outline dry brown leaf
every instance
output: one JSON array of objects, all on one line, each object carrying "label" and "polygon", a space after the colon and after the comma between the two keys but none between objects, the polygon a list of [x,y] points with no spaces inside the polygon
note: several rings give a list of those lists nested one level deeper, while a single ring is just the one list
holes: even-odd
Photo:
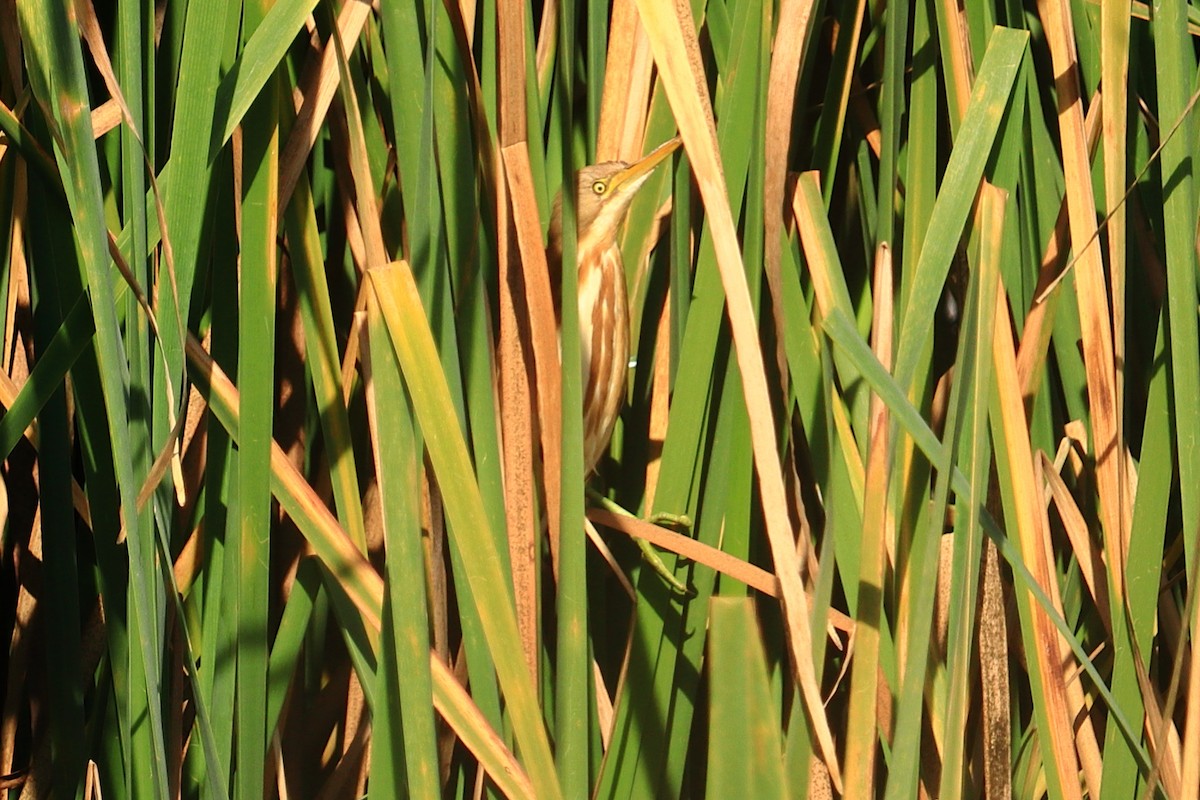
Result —
[{"label": "dry brown leaf", "polygon": [[981,714],[985,798],[1012,798],[1011,736],[1010,701],[1012,688],[1010,684],[1008,637],[1004,594],[999,569],[999,560],[996,545],[986,537],[984,543],[978,630],[977,634],[980,672]]},{"label": "dry brown leaf", "polygon": [[[776,576],[754,565],[690,537],[679,534],[654,524],[632,517],[624,516],[601,508],[592,508],[587,511],[588,519],[629,536],[643,539],[660,548],[713,569],[771,597],[779,597]],[[847,632],[853,630],[855,621],[833,608],[828,611],[833,628]],[[807,597],[811,603],[811,593]]]},{"label": "dry brown leaf", "polygon": [[[876,250],[872,296],[872,333],[871,348],[876,358],[886,371],[892,372],[892,356],[894,348],[894,298],[892,249],[887,242],[880,242]],[[870,415],[873,420],[878,415],[886,415],[886,409],[879,397],[872,394]],[[884,536],[889,562],[895,563],[896,542],[894,536]],[[885,509],[887,530],[896,534],[896,526],[890,510]],[[902,642],[905,638],[902,629],[898,629],[899,638]],[[901,620],[906,620],[909,615],[901,613]],[[900,658],[903,664],[903,650]]]},{"label": "dry brown leaf", "polygon": [[522,294],[517,251],[512,233],[511,208],[506,184],[497,186],[502,207],[498,211],[499,230],[498,255],[501,272],[499,283],[499,336],[497,346],[499,424],[508,546],[511,555],[518,627],[521,633],[523,649],[533,675],[537,675],[536,639],[537,631],[535,584],[535,556],[533,540],[536,523],[534,482],[532,473],[534,441],[532,358],[518,305]]},{"label": "dry brown leaf", "polygon": [[622,159],[627,160],[636,155],[630,147],[639,147],[642,140],[648,103],[652,62],[648,57],[649,43],[639,21],[634,0],[614,0],[609,32],[609,39],[596,147],[597,162]]},{"label": "dry brown leaf", "polygon": [[122,123],[122,112],[116,101],[111,98],[92,110],[92,119],[93,135],[97,140],[105,134],[115,129]]},{"label": "dry brown leaf", "polygon": [[[783,314],[781,264],[781,244],[785,206],[784,202],[789,150],[793,126],[796,89],[806,45],[810,38],[814,5],[813,0],[782,0],[779,6],[777,32],[773,46],[768,85],[765,138],[764,219],[764,267],[775,310],[774,322],[778,331],[786,330],[786,320]],[[836,768],[833,773],[836,782]]]},{"label": "dry brown leaf", "polygon": [[974,78],[974,64],[968,32],[968,22],[965,9],[957,0],[941,0],[947,22],[948,49],[952,66],[951,71],[954,79],[951,94],[953,102],[951,118],[961,120],[969,104]]},{"label": "dry brown leaf", "polygon": [[[514,393],[503,392],[501,419],[506,431],[504,455],[506,494],[510,481],[515,481],[512,502],[517,517],[509,520],[509,543],[522,635],[531,637],[523,643],[532,666],[537,664],[537,540],[535,476],[537,433],[540,433],[548,528],[555,576],[560,528],[561,478],[561,371],[559,365],[556,322],[527,147],[523,140],[501,148],[507,196],[510,200],[511,225],[506,226],[508,260],[501,285],[503,312],[501,319],[503,389],[512,388]],[[528,508],[517,506],[518,502],[529,502]],[[527,419],[531,430],[522,429]],[[509,414],[516,414],[510,425]],[[505,364],[503,359],[517,359]]]},{"label": "dry brown leaf", "polygon": [[1106,628],[1111,632],[1111,621],[1106,573],[1102,552],[1093,546],[1087,522],[1058,471],[1044,453],[1039,452],[1038,456],[1043,474],[1075,555],[1085,582]]},{"label": "dry brown leaf", "polygon": [[[1106,90],[1102,119],[1104,150],[1104,185],[1106,198],[1121,198],[1125,190],[1127,163],[1128,90],[1130,18],[1119,5],[1110,4],[1101,10],[1101,84]],[[1125,441],[1124,426],[1126,341],[1126,259],[1128,231],[1125,206],[1121,202],[1116,208],[1110,206],[1106,219],[1111,318],[1113,341],[1115,427],[1114,440],[1121,443]],[[1126,469],[1119,469],[1123,502],[1131,506],[1134,495]],[[1119,41],[1118,52],[1109,52],[1109,44]],[[1113,30],[1114,23],[1124,31]]]},{"label": "dry brown leaf", "polygon": [[[498,128],[503,184],[496,187],[503,207],[498,209],[500,269],[500,393],[507,534],[518,621],[525,658],[535,681],[539,671],[538,617],[537,502],[535,469],[540,432],[552,565],[557,576],[560,494],[561,406],[556,332],[544,249],[527,145],[525,6],[509,1],[496,6],[500,103]],[[552,66],[558,9],[549,3],[543,11],[542,32],[538,56]]]},{"label": "dry brown leaf", "polygon": [[[1062,676],[1069,712],[1074,725],[1077,752],[1086,782],[1091,790],[1091,796],[1099,796],[1103,769],[1099,745],[1089,712],[1089,705],[1085,700],[1082,688],[1076,678],[1082,669],[1060,636],[1060,651],[1063,661]],[[1037,507],[1041,521],[1043,557],[1047,565],[1054,564],[1054,554],[1046,505],[1043,501]],[[1039,452],[1034,459],[1035,482],[1038,488],[1045,485],[1047,477],[1043,470],[1045,455]],[[1062,603],[1057,581],[1051,580],[1047,592],[1057,612],[1062,615]]]},{"label": "dry brown leaf", "polygon": [[602,750],[606,752],[610,744],[615,723],[615,718],[613,702],[610,696],[601,670],[598,663],[592,659],[593,677],[595,685],[597,724],[600,731]]},{"label": "dry brown leaf", "polygon": [[[559,28],[558,24],[560,0],[545,0],[542,7],[542,14],[536,44],[535,67],[539,92],[548,92],[550,80],[553,74],[557,52]],[[522,3],[507,3],[511,10],[522,10]],[[524,24],[522,19],[520,23],[523,32]],[[502,8],[506,4],[501,3]],[[521,60],[523,65],[523,55]]]},{"label": "dry brown leaf", "polygon": [[669,418],[670,378],[670,294],[664,301],[656,333],[654,370],[651,386],[650,407],[647,436],[647,456],[644,505],[652,509],[656,492],[661,462],[662,447],[666,436]]}]

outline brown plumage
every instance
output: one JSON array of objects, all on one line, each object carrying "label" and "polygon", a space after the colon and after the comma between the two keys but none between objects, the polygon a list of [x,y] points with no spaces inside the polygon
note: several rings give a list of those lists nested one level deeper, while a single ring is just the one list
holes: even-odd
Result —
[{"label": "brown plumage", "polygon": [[[577,176],[577,233],[578,297],[583,395],[584,472],[591,472],[608,445],[623,399],[629,355],[629,322],[624,270],[617,235],[634,196],[657,166],[680,146],[679,138],[668,141],[632,165],[617,160],[584,167]],[[556,310],[561,323],[562,222],[561,195],[554,201],[547,253]]]}]

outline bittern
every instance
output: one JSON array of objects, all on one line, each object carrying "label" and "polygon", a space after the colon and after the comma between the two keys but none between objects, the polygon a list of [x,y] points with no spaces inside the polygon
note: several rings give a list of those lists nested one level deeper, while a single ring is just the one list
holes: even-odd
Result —
[{"label": "bittern", "polygon": [[[578,304],[580,331],[583,398],[583,444],[585,475],[595,468],[611,437],[623,401],[629,357],[629,318],[624,268],[617,234],[633,199],[655,168],[681,145],[678,137],[666,142],[633,164],[617,161],[598,163],[579,170],[576,183]],[[554,202],[547,253],[556,310],[561,322],[562,217],[561,194]]]}]

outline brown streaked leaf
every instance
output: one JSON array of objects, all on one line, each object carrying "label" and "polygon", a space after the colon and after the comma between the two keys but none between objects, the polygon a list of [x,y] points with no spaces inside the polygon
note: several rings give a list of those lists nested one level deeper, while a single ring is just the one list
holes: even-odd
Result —
[{"label": "brown streaked leaf", "polygon": [[942,4],[947,22],[948,49],[951,63],[950,70],[953,77],[952,88],[949,92],[952,99],[950,113],[953,129],[957,132],[957,127],[969,104],[975,77],[974,70],[974,63],[968,31],[968,21],[965,9],[955,0],[938,0]]},{"label": "brown streaked leaf", "polygon": [[1038,456],[1041,471],[1051,492],[1051,496],[1075,554],[1079,567],[1097,610],[1107,629],[1111,632],[1111,621],[1108,588],[1105,578],[1106,567],[1102,552],[1093,546],[1086,521],[1069,489],[1054,465],[1040,450]]},{"label": "brown streaked leaf", "polygon": [[[279,201],[281,212],[289,201],[296,184],[304,170],[309,155],[319,135],[340,79],[336,48],[327,42],[324,49],[311,58],[303,73],[297,98],[302,98],[287,142],[280,156]],[[366,2],[348,2],[343,5],[337,21],[337,33],[344,51],[349,52],[361,33],[372,7]]]},{"label": "brown streaked leaf", "polygon": [[[548,275],[527,144],[525,6],[507,1],[496,8],[499,83],[498,132],[503,181],[497,181],[499,231],[500,294],[499,381],[506,520],[518,625],[526,661],[536,682],[539,671],[538,565],[537,458],[540,431],[552,565],[557,576],[557,547],[559,531],[561,427],[559,371]],[[543,10],[542,34],[538,44],[538,71],[553,65],[553,58],[543,62],[546,53],[553,54],[557,33],[557,5],[549,2]],[[552,348],[547,350],[546,336],[551,337]]]},{"label": "brown streaked leaf", "polygon": [[527,141],[525,66],[526,51],[525,32],[525,5],[517,2],[499,2],[496,9],[496,24],[497,28],[499,91],[497,129],[500,147]]},{"label": "brown streaked leaf", "polygon": [[[1040,263],[1037,286],[1034,292],[1034,301],[1026,317],[1018,353],[1018,373],[1028,409],[1038,390],[1049,345],[1057,303],[1047,296],[1052,287],[1057,284],[1065,270],[1063,263],[1070,248],[1070,236],[1066,197],[1064,197],[1053,231],[1044,251]],[[1093,156],[1099,140],[1102,98],[1098,92],[1093,98],[1086,119],[1086,132],[1089,156]]]},{"label": "brown streaked leaf", "polygon": [[[1103,769],[1100,751],[1088,704],[1076,675],[1082,671],[1082,666],[1070,663],[1069,659],[1064,655],[1064,685],[1071,718],[1074,722],[1076,748],[1086,783],[1090,787],[1092,796],[1099,796]],[[1042,528],[1045,538],[1043,545],[1047,565],[1053,563],[1054,556],[1046,505],[1043,501],[1039,506],[1039,512],[1042,517]],[[1038,487],[1045,486],[1047,477],[1043,471],[1044,454],[1040,453],[1034,460],[1035,479]],[[1051,581],[1049,594],[1057,610],[1062,614],[1062,603],[1057,581]],[[1064,654],[1067,647],[1062,647]]]},{"label": "brown streaked leaf", "polygon": [[[1028,428],[1018,382],[1006,294],[1001,288],[995,300],[997,306],[992,350],[995,392],[993,427],[997,450],[1006,449],[1007,480],[1011,482],[1015,517],[1009,524],[1010,536],[1014,532],[1025,564],[1040,587],[1052,598],[1057,597],[1057,585],[1047,557],[1046,516],[1040,492],[1034,482],[1035,467],[1028,437]],[[1031,611],[1033,652],[1026,652],[1030,671],[1036,670],[1040,680],[1042,701],[1050,730],[1038,730],[1042,748],[1047,754],[1047,771],[1054,770],[1057,789],[1068,800],[1080,798],[1079,761],[1074,742],[1074,731],[1064,679],[1064,665],[1069,663],[1069,653],[1058,632],[1040,606],[1028,594],[1026,600]]]},{"label": "brown streaked leaf", "polygon": [[1097,233],[1095,198],[1093,192],[1072,19],[1066,3],[1061,0],[1038,0],[1037,4],[1051,54],[1057,90],[1059,126],[1071,240],[1077,244],[1075,286],[1079,309],[1093,441],[1096,455],[1097,484],[1105,548],[1116,600],[1124,598],[1124,569],[1131,513],[1125,497],[1125,443],[1118,438],[1113,344],[1108,293]]}]

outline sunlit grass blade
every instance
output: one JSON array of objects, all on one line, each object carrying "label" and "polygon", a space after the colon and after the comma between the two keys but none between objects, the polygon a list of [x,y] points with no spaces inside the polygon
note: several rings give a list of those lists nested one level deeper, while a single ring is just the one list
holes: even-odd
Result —
[{"label": "sunlit grass blade", "polygon": [[[175,387],[183,386],[185,335],[193,286],[200,266],[202,230],[211,181],[209,134],[213,117],[221,49],[214,46],[213,37],[224,30],[231,3],[218,0],[210,3],[188,4],[187,27],[189,34],[184,40],[171,142],[172,177],[163,186],[169,245],[168,257],[161,262],[157,280],[162,289],[160,293],[161,346],[170,384]],[[160,430],[169,415],[161,404],[156,404],[156,424]],[[164,402],[179,403],[183,399],[178,396]]]},{"label": "sunlit grass blade", "polygon": [[[815,305],[822,317],[827,316],[837,309],[850,318],[856,316],[854,306],[847,287],[845,274],[825,207],[817,172],[805,172],[797,178],[795,192],[792,199],[792,208],[812,283]],[[861,453],[866,453],[865,442],[871,434],[867,429],[867,394],[857,389],[862,385],[860,377],[838,352],[834,354],[839,379],[846,390],[842,398],[850,407],[851,420],[857,437],[862,444],[858,447]]]},{"label": "sunlit grass blade", "polygon": [[917,373],[921,351],[930,331],[929,324],[974,199],[1005,110],[1012,101],[1011,94],[1020,64],[1026,53],[1028,33],[998,27],[993,33],[978,76],[930,218],[926,237],[914,270],[908,304],[900,310],[901,328],[897,346],[895,373],[898,385],[908,389]]},{"label": "sunlit grass blade", "polygon": [[439,790],[433,714],[429,702],[432,695],[432,679],[429,672],[429,627],[424,562],[421,545],[419,497],[422,462],[412,426],[412,414],[385,325],[377,305],[368,299],[367,402],[372,426],[376,472],[379,488],[388,568],[380,660],[381,696],[390,697],[395,690],[398,713],[393,702],[379,703],[375,717],[377,747],[373,761],[378,767],[391,762],[391,773],[376,772],[384,779],[375,789],[414,796],[435,796]]},{"label": "sunlit grass blade", "polygon": [[[848,715],[851,726],[861,730],[877,729],[890,715],[891,696],[880,682],[885,677],[880,664],[890,646],[883,617],[888,550],[895,548],[896,516],[890,512],[888,485],[891,480],[892,432],[886,406],[876,398],[871,401],[870,424],[861,543],[861,563],[857,581],[859,593],[855,631],[855,655],[852,667]],[[882,242],[877,251],[873,285],[875,295],[872,348],[885,368],[892,356],[892,271],[891,248]],[[872,737],[851,738],[847,743],[846,762],[857,766],[847,773],[846,793],[852,796],[875,795],[876,743]],[[920,663],[920,656],[912,656],[915,663],[912,670]]]},{"label": "sunlit grass blade", "polygon": [[452,407],[443,375],[427,366],[439,362],[408,267],[402,263],[368,272],[413,401],[414,408],[446,503],[447,516],[456,536],[470,539],[471,545],[463,548],[467,578],[480,601],[478,610],[495,664],[500,686],[508,700],[517,739],[539,796],[558,797],[558,783],[531,677],[521,656],[510,647],[518,638],[510,584],[504,574],[456,419],[448,413]]},{"label": "sunlit grass blade", "polygon": [[296,281],[309,356],[308,362],[327,448],[333,493],[339,518],[351,538],[360,549],[366,549],[366,538],[349,416],[342,398],[338,346],[328,279],[322,270],[321,243],[309,184],[299,184],[287,211],[286,224],[290,249],[292,272]]},{"label": "sunlit grass blade", "polygon": [[[972,678],[971,653],[975,646],[976,614],[984,539],[979,517],[973,510],[982,505],[991,450],[986,429],[991,379],[991,361],[986,350],[986,339],[979,331],[994,330],[995,304],[988,300],[1000,291],[996,278],[1000,231],[986,222],[982,233],[980,267],[972,278],[965,323],[967,333],[960,340],[960,368],[966,374],[955,381],[955,391],[960,393],[956,408],[962,416],[958,462],[965,468],[968,481],[966,494],[959,491],[957,507],[965,510],[955,517],[954,543],[949,594],[952,600],[948,614],[945,709],[940,796],[950,798],[961,797],[970,683]],[[990,202],[986,207],[994,214],[1003,210]],[[985,220],[995,223],[995,219],[985,215]],[[900,714],[905,713],[903,699]]]},{"label": "sunlit grass blade", "polygon": [[[920,737],[916,732],[925,698],[930,637],[933,620],[939,549],[944,526],[942,510],[948,499],[953,465],[963,449],[977,457],[968,463],[969,474],[978,480],[986,404],[990,391],[990,359],[984,347],[987,339],[980,331],[994,330],[994,297],[997,293],[1006,193],[990,185],[984,185],[980,204],[981,238],[979,266],[973,275],[970,296],[965,311],[956,364],[961,372],[952,389],[942,455],[934,465],[938,472],[926,531],[916,531],[909,559],[914,595],[905,651],[908,655],[898,700],[897,729],[887,787],[887,798],[909,797],[916,783]],[[969,676],[969,670],[956,664],[950,676],[961,703],[947,702],[944,706],[951,718],[943,738],[943,785],[948,793],[958,792],[963,743],[960,731],[965,724],[966,705],[963,679]],[[956,566],[954,578],[961,597],[976,597],[980,533],[972,511],[978,500],[980,486],[976,483],[971,485],[975,493],[964,498],[964,536],[955,538]],[[975,603],[953,603],[949,614],[960,635],[951,639],[959,651],[952,657],[963,660],[971,646],[968,631],[974,618]]]},{"label": "sunlit grass blade", "polygon": [[[271,544],[273,523],[270,466],[274,419],[276,290],[278,266],[277,234],[281,226],[277,212],[279,133],[279,81],[270,79],[249,109],[242,135],[241,163],[234,166],[242,181],[241,276],[239,298],[239,327],[238,380],[241,403],[238,483],[240,518],[235,545],[237,582],[229,588],[236,594],[237,639],[235,793],[247,798],[263,787],[266,773],[267,697]],[[249,38],[262,22],[267,10],[265,3],[249,3],[244,10],[243,39]]]},{"label": "sunlit grass blade", "polygon": [[[17,10],[28,44],[27,57],[33,60],[33,79],[38,82],[44,107],[56,127],[55,150],[62,174],[95,316],[100,378],[112,450],[112,462],[119,486],[135,487],[131,447],[127,425],[128,372],[108,274],[109,260],[97,153],[93,143],[82,54],[66,7],[57,3],[21,3]],[[153,650],[155,618],[151,598],[153,574],[140,554],[153,544],[139,540],[134,493],[128,489],[121,493],[121,509],[131,540],[130,579],[141,669],[146,677],[145,702],[133,702],[150,716],[149,738],[152,749],[152,774],[160,792],[168,785],[165,746],[159,696],[161,665]]]},{"label": "sunlit grass blade", "polygon": [[[1196,200],[1193,187],[1194,155],[1187,142],[1196,127],[1194,123],[1183,125],[1184,138],[1174,137],[1164,142],[1162,162],[1164,232],[1168,279],[1167,314],[1176,422],[1175,434],[1184,548],[1189,566],[1198,559],[1194,537],[1186,534],[1200,526],[1200,497],[1195,486],[1200,479],[1200,430],[1197,426],[1196,405],[1200,396],[1200,366],[1195,355],[1200,349],[1196,310]],[[1158,84],[1158,110],[1163,121],[1178,119],[1187,109],[1191,83],[1186,76],[1195,71],[1196,58],[1185,30],[1184,3],[1164,2],[1153,6],[1153,26],[1156,65],[1160,73]],[[1192,663],[1187,679],[1187,710],[1182,757],[1182,780],[1184,787],[1200,782],[1200,664]],[[1200,616],[1185,621],[1192,631],[1200,630]],[[1200,615],[1200,604],[1194,613]]]},{"label": "sunlit grass blade", "polygon": [[757,798],[783,798],[785,785],[782,767],[782,747],[777,720],[769,713],[772,706],[765,658],[752,603],[748,599],[713,598],[710,649],[711,672],[714,683],[711,708],[707,797],[751,796]]},{"label": "sunlit grass blade", "polygon": [[211,155],[225,145],[243,120],[271,77],[275,73],[293,40],[317,4],[318,0],[281,0],[272,5],[250,33],[233,68],[222,78],[216,97]]},{"label": "sunlit grass blade", "polygon": [[[564,145],[562,159],[563,174],[562,191],[563,203],[559,327],[561,371],[559,420],[560,445],[559,525],[555,683],[555,754],[562,791],[568,797],[586,793],[590,787],[588,753],[591,668],[588,638],[588,580],[586,566],[586,539],[578,535],[584,524],[584,396],[588,383],[573,380],[573,376],[582,374],[580,284],[586,253],[576,246],[583,231],[578,215],[583,211],[575,204],[574,152]],[[558,65],[555,84],[563,140],[569,142],[574,119],[573,65],[575,61],[575,9],[564,3],[559,9]],[[549,315],[544,315],[540,327],[536,321],[531,324],[535,333],[549,329]],[[557,409],[546,408],[543,414],[552,416]],[[591,109],[598,111],[598,101],[592,100]],[[540,259],[535,259],[530,264],[540,267]]]},{"label": "sunlit grass blade", "polygon": [[755,332],[756,325],[745,280],[737,238],[712,133],[712,112],[706,98],[694,93],[695,79],[687,53],[688,45],[695,46],[673,9],[643,1],[639,4],[668,96],[672,101],[684,143],[696,173],[710,224],[728,307],[739,368],[741,372],[768,535],[782,590],[782,605],[787,623],[793,669],[804,691],[805,701],[826,763],[834,779],[835,786],[840,786],[840,773],[827,720],[814,679],[811,656],[806,646],[810,625],[798,574],[798,565],[786,515],[786,503],[769,402],[761,348]]}]

